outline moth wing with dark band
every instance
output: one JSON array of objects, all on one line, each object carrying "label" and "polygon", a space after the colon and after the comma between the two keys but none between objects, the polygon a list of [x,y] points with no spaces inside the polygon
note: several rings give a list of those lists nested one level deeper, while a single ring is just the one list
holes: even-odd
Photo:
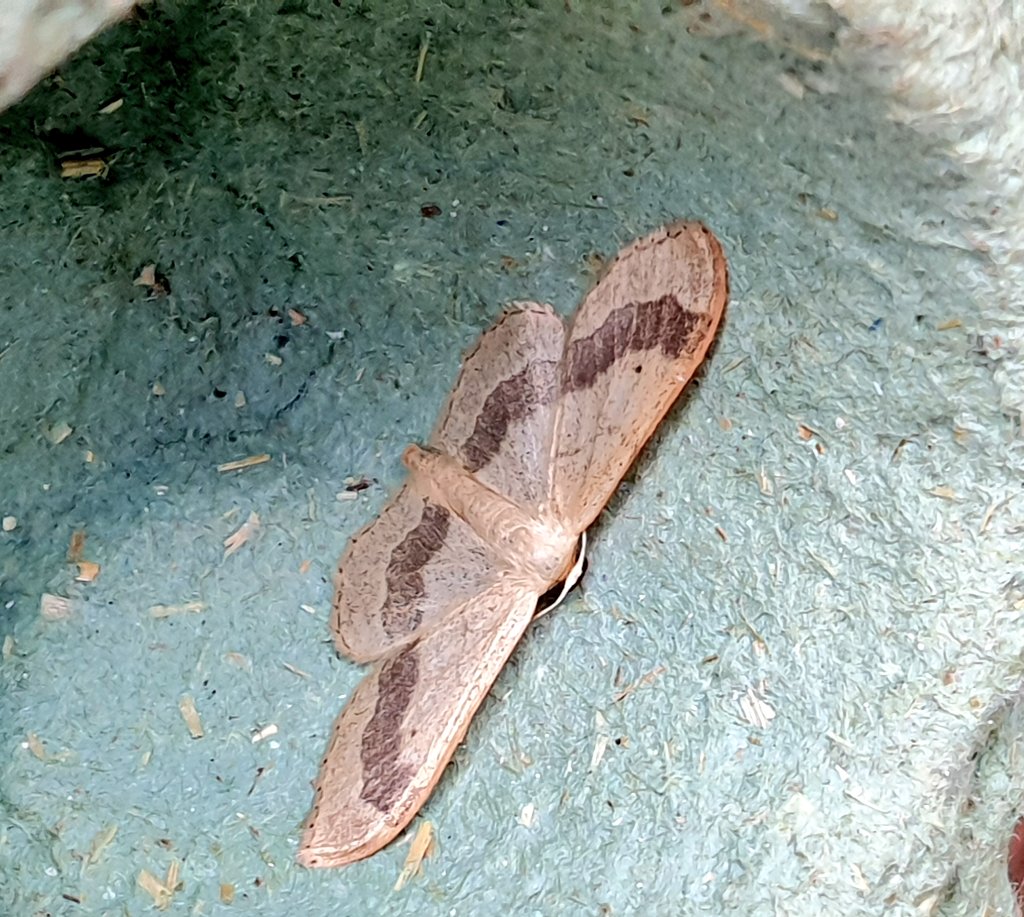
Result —
[{"label": "moth wing with dark band", "polygon": [[561,394],[552,443],[549,486],[556,514],[581,533],[596,519],[622,478],[703,359],[713,339],[727,300],[727,268],[721,246],[709,230],[699,223],[673,223],[623,249],[584,300],[571,323],[561,369]]},{"label": "moth wing with dark band", "polygon": [[465,522],[420,494],[408,485],[404,485],[373,522],[351,538],[339,564],[331,619],[337,650],[356,662],[377,660],[437,626],[449,613],[496,583],[501,571],[491,549]]},{"label": "moth wing with dark band", "polygon": [[559,389],[559,372],[565,337],[564,321],[549,306],[533,303],[516,303],[485,333],[464,359],[464,364],[430,444],[458,460],[483,483],[525,508],[536,507],[547,496],[545,485],[549,476],[550,442]]},{"label": "moth wing with dark band", "polygon": [[430,633],[375,664],[338,717],[318,778],[313,807],[306,821],[298,858],[307,867],[340,866],[371,854],[394,838],[410,821],[428,797],[466,731],[473,716],[531,620],[538,597],[536,592],[507,576],[452,612]]}]

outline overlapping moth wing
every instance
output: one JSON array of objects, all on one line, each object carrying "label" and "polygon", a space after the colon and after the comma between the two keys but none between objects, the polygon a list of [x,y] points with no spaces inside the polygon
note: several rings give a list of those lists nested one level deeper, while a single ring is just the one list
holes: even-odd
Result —
[{"label": "overlapping moth wing", "polygon": [[548,305],[520,302],[507,311],[466,356],[460,375],[430,444],[456,458],[483,483],[527,509],[537,506],[547,495],[549,446],[557,399],[559,369],[564,347],[565,328],[562,320]]},{"label": "overlapping moth wing", "polygon": [[631,464],[706,355],[728,299],[727,263],[718,240],[700,223],[674,223],[629,245],[615,258],[600,281],[585,298],[571,323],[561,369],[561,395],[552,446],[550,490],[557,513],[578,531],[584,531],[596,518]]},{"label": "overlapping moth wing", "polygon": [[404,828],[423,804],[465,733],[474,714],[532,618],[537,598],[536,592],[507,574],[472,600],[453,610],[436,629],[378,662],[339,716],[317,781],[314,804],[305,826],[298,861],[308,867],[339,866],[369,855],[384,846]]},{"label": "overlapping moth wing", "polygon": [[379,659],[437,625],[446,615],[495,583],[501,571],[492,551],[465,522],[405,484],[371,524],[352,537],[339,563],[331,622],[338,650],[358,663]]},{"label": "overlapping moth wing", "polygon": [[[352,538],[338,566],[332,625],[338,650],[359,663],[376,659],[434,627],[452,610],[496,582],[500,571],[491,551],[466,523],[407,484],[384,508],[377,519]],[[535,506],[546,493],[550,438],[564,338],[564,322],[547,306],[522,302],[505,313],[468,354],[430,444],[454,457],[488,486],[526,508]]]}]

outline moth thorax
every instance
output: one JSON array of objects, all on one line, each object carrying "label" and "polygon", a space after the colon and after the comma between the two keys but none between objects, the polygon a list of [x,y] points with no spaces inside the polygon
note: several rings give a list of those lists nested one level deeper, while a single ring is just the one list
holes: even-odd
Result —
[{"label": "moth thorax", "polygon": [[560,527],[553,527],[536,518],[525,523],[519,522],[504,529],[500,536],[503,552],[510,561],[532,575],[546,587],[564,579],[572,565],[577,538],[571,534],[562,531]]},{"label": "moth thorax", "polygon": [[563,531],[562,526],[544,514],[538,515],[483,483],[456,460],[446,454],[412,445],[406,449],[403,458],[417,489],[431,500],[460,518],[511,567],[529,576],[546,587],[559,580],[571,568],[577,535]]}]

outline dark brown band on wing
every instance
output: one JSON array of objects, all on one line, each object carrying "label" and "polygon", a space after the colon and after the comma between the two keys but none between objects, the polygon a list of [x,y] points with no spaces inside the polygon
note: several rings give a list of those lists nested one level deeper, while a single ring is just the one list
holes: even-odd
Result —
[{"label": "dark brown band on wing", "polygon": [[410,633],[420,624],[421,612],[417,600],[422,596],[424,589],[422,569],[442,546],[448,533],[450,522],[450,514],[446,509],[432,503],[426,503],[420,521],[393,550],[386,572],[387,600],[381,611],[383,629],[390,636],[398,636]]},{"label": "dark brown band on wing", "polygon": [[462,446],[462,456],[466,469],[473,473],[484,467],[498,452],[511,424],[541,407],[551,403],[557,395],[557,363],[553,361],[539,361],[528,365],[521,371],[498,384],[487,397],[479,413],[472,433]]},{"label": "dark brown band on wing", "polygon": [[608,370],[617,360],[630,353],[641,353],[659,347],[665,356],[674,360],[702,340],[710,319],[709,313],[686,310],[675,295],[667,294],[655,300],[624,305],[610,313],[604,324],[589,336],[571,342],[566,355],[564,383],[567,391],[576,391],[592,387],[599,376]]},{"label": "dark brown band on wing", "polygon": [[403,742],[402,721],[415,693],[418,676],[417,648],[414,644],[383,664],[379,677],[375,709],[363,735],[360,751],[364,779],[360,797],[383,813],[390,811],[407,786],[413,766],[399,767],[398,763]]}]

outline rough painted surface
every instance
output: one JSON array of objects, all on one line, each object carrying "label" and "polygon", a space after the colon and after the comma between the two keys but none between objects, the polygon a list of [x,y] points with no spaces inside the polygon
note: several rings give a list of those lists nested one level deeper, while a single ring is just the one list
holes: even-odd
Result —
[{"label": "rough painted surface", "polygon": [[[889,104],[832,63],[802,56],[798,44],[703,36],[680,6],[640,3],[594,13],[506,6],[283,6],[276,17],[231,4],[161,4],[127,41],[114,29],[0,120],[4,231],[0,238],[0,516],[17,520],[0,538],[0,607],[14,647],[1,665],[0,911],[19,915],[73,908],[61,895],[80,895],[94,911],[140,912],[150,904],[135,877],[184,861],[177,907],[218,914],[221,883],[234,886],[236,903],[270,914],[404,913],[551,912],[570,899],[589,912],[634,913],[832,913],[1008,913],[1005,849],[1022,792],[1013,701],[1021,681],[1019,421],[1004,415],[990,315],[1020,299],[982,296],[993,267],[963,238],[981,190],[889,118]],[[593,536],[593,574],[568,605],[534,625],[424,814],[436,824],[440,851],[399,895],[391,892],[405,852],[399,846],[338,877],[293,866],[301,817],[332,718],[363,672],[332,660],[324,640],[335,560],[348,534],[373,517],[400,476],[400,449],[427,433],[460,353],[510,298],[528,296],[570,310],[598,270],[592,258],[677,215],[706,218],[731,253],[735,304],[714,361]],[[60,181],[56,153],[88,144],[117,153],[106,180]],[[76,528],[101,572],[92,584],[76,583],[66,552]],[[225,560],[222,541],[256,509],[263,525],[249,543]],[[154,261],[171,294],[154,300],[132,280]],[[70,598],[69,620],[39,621],[41,592]],[[229,476],[216,464],[267,451],[273,461]],[[192,740],[177,704],[192,695],[206,735]],[[193,603],[198,610],[153,618],[149,607]],[[110,824],[119,830],[92,862],[82,861]],[[348,476],[371,486],[339,502]],[[95,113],[119,95],[126,104],[109,116]],[[412,79],[428,31],[423,79]]]}]

